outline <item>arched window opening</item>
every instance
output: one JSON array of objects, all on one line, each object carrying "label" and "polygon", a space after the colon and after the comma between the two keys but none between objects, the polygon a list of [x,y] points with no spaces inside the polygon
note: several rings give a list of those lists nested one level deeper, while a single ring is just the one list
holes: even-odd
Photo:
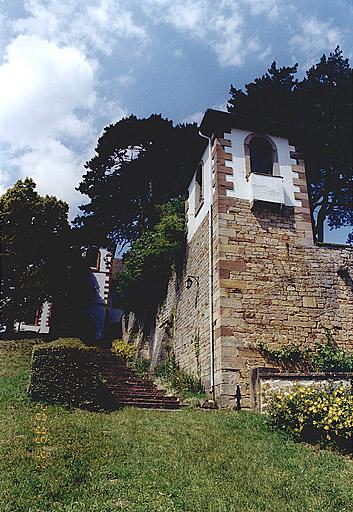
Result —
[{"label": "arched window opening", "polygon": [[99,270],[100,264],[100,252],[98,248],[93,247],[86,250],[85,259],[90,268],[94,269]]},{"label": "arched window opening", "polygon": [[201,162],[198,166],[196,173],[195,180],[195,212],[197,213],[201,207],[204,201],[204,188],[203,167],[203,162]]},{"label": "arched window opening", "polygon": [[269,136],[260,134],[252,133],[247,136],[244,141],[245,169],[246,175],[246,179],[248,179],[251,173],[268,175],[271,176],[280,176],[280,171],[277,148],[275,144]]},{"label": "arched window opening", "polygon": [[273,156],[273,149],[269,141],[262,137],[253,137],[249,143],[250,155],[250,160],[251,172],[256,173],[273,175],[273,165],[274,161]]}]

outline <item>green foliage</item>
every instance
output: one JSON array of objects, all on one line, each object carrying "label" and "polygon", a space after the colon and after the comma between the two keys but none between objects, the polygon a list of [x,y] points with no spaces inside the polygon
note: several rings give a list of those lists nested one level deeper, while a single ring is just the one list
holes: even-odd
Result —
[{"label": "green foliage", "polygon": [[143,233],[141,237],[133,241],[129,250],[124,256],[123,271],[117,275],[117,291],[119,304],[125,312],[133,311],[138,319],[144,322],[154,314],[157,308],[165,298],[168,283],[172,270],[178,267],[183,257],[185,245],[185,232],[184,203],[182,197],[157,207],[159,219],[154,228]]},{"label": "green foliage", "polygon": [[197,366],[197,372],[199,379],[201,376],[201,371],[200,352],[200,338],[199,331],[198,329],[193,339],[194,348]]},{"label": "green foliage", "polygon": [[11,329],[14,320],[22,320],[28,315],[34,316],[35,311],[44,300],[52,296],[60,285],[60,278],[65,260],[64,254],[68,246],[69,225],[67,217],[68,211],[68,205],[54,197],[48,196],[41,197],[35,189],[36,185],[30,178],[18,181],[0,197],[0,241],[1,277],[0,306],[2,317]]},{"label": "green foliage", "polygon": [[[285,512],[351,512],[353,501],[353,467],[351,459],[331,451],[314,449],[296,442],[284,433],[268,429],[265,416],[256,413],[227,411],[204,411],[186,408],[173,412],[127,408],[107,414],[51,405],[41,405],[27,400],[25,391],[30,369],[30,354],[19,345],[17,350],[5,351],[0,347],[0,414],[2,426],[0,433],[0,508],[2,512],[104,512],[147,512],[186,512]],[[45,444],[35,443],[38,410],[46,414],[40,425],[47,431]],[[41,449],[44,456],[42,469],[38,468],[37,460]]]},{"label": "green foliage", "polygon": [[[315,234],[318,241],[323,241],[323,228],[325,220],[330,228],[353,225],[353,212],[351,204],[353,174],[352,169],[352,71],[348,59],[344,59],[341,51],[338,46],[327,58],[324,54],[318,63],[312,66],[301,81],[294,79],[298,69],[297,64],[293,66],[277,68],[275,61],[265,74],[245,86],[245,92],[231,86],[230,93],[231,97],[228,103],[228,111],[255,118],[295,125],[312,130],[302,142],[306,158],[306,164],[310,186],[311,205],[315,222]],[[352,241],[353,232],[347,240]]]},{"label": "green foliage", "polygon": [[143,358],[138,358],[133,361],[132,365],[131,365],[137,375],[141,378],[147,378],[149,374],[151,363],[151,361],[147,359]]},{"label": "green foliage", "polygon": [[95,359],[98,349],[86,346],[78,339],[60,339],[53,343],[38,345],[33,348],[30,380],[28,390],[29,395],[33,400],[73,407],[78,407],[93,410],[108,409],[112,407],[112,402],[106,390],[96,364]]},{"label": "green foliage", "polygon": [[117,339],[112,342],[112,351],[119,357],[128,361],[129,361],[133,360],[136,354],[136,347],[130,343],[128,343],[121,339]]},{"label": "green foliage", "polygon": [[353,441],[353,391],[352,386],[345,386],[341,384],[321,387],[305,387],[301,386],[294,388],[291,393],[280,392],[273,395],[270,400],[269,413],[273,424],[278,428],[287,430],[303,440],[341,447],[352,451]]},{"label": "green foliage", "polygon": [[353,353],[348,354],[337,346],[330,330],[326,328],[325,332],[326,338],[326,343],[316,343],[313,348],[305,347],[298,345],[289,345],[276,349],[271,349],[263,342],[258,343],[258,349],[265,359],[289,370],[305,370],[309,371],[336,372],[340,371],[353,372]]},{"label": "green foliage", "polygon": [[76,225],[84,227],[88,237],[100,245],[108,238],[116,243],[130,243],[143,235],[154,227],[159,218],[156,206],[186,193],[191,176],[197,163],[194,158],[199,158],[198,151],[204,144],[198,133],[196,125],[181,125],[173,126],[172,122],[157,115],[152,115],[147,119],[140,119],[132,115],[106,128],[98,141],[95,155],[85,166],[87,170],[79,187],[80,192],[88,196],[91,202],[80,207],[84,214],[75,220]]},{"label": "green foliage", "polygon": [[204,388],[199,377],[197,377],[179,368],[179,366],[176,362],[173,354],[169,354],[167,361],[155,369],[155,376],[166,382],[170,387],[183,395],[187,395],[188,396],[198,394],[204,394]]},{"label": "green foliage", "polygon": [[96,154],[86,165],[87,171],[78,189],[89,197],[90,202],[80,207],[83,214],[75,220],[76,226],[83,227],[86,238],[99,245],[105,244],[107,239],[119,244],[128,244],[129,249],[124,258],[124,271],[118,276],[117,289],[117,301],[125,312],[134,312],[138,328],[143,324],[145,332],[149,331],[152,318],[164,298],[169,277],[174,264],[180,264],[183,257],[184,239],[184,207],[182,198],[185,194],[205,141],[199,137],[196,125],[176,125],[158,115],[152,115],[147,119],[139,119],[134,115],[106,128],[97,145]]},{"label": "green foliage", "polygon": [[258,349],[265,359],[286,369],[291,370],[306,370],[311,369],[311,365],[309,353],[309,349],[296,344],[286,345],[286,346],[274,349],[270,349],[265,342],[262,341],[258,343]]},{"label": "green foliage", "polygon": [[326,344],[316,344],[314,350],[311,355],[312,366],[315,371],[342,371],[353,372],[353,353],[348,354],[343,350],[339,348],[335,342],[332,334],[330,330],[326,329]]}]

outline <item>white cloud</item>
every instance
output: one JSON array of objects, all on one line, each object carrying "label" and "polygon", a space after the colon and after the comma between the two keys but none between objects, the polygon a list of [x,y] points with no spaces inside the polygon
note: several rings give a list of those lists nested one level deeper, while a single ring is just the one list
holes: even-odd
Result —
[{"label": "white cloud", "polygon": [[[94,127],[94,112],[99,110],[100,114],[121,116],[126,112],[118,106],[96,98],[96,67],[79,49],[72,47],[61,47],[35,36],[20,35],[9,44],[5,56],[5,61],[0,67],[0,141],[6,149],[3,153],[3,168],[1,172],[1,189],[5,188],[13,183],[14,179],[30,176],[36,181],[40,192],[54,194],[76,206],[83,198],[75,190],[83,171],[84,154],[93,145],[98,131]],[[76,152],[71,148],[76,145]]]},{"label": "white cloud", "polygon": [[[71,203],[74,210],[84,197],[75,191],[83,172],[83,164],[92,154],[96,139],[106,122],[115,122],[128,113],[121,106],[99,94],[98,76],[101,70],[97,60],[97,51],[109,55],[117,44],[131,38],[139,43],[139,51],[147,39],[144,28],[136,24],[133,16],[119,0],[25,0],[24,6],[28,16],[12,21],[6,18],[6,25],[12,33],[12,38],[5,48],[3,63],[0,67],[0,140],[1,148],[0,191],[13,184],[16,179],[30,176],[36,181],[40,192],[53,194]],[[133,82],[134,76],[130,72],[115,79],[120,86],[127,86]]]},{"label": "white cloud", "polygon": [[245,21],[239,1],[231,0],[221,0],[216,6],[212,0],[177,0],[173,3],[166,0],[146,0],[143,4],[144,12],[156,22],[161,22],[169,24],[175,29],[209,46],[215,53],[221,65],[241,65],[248,56],[256,54],[264,50],[255,34],[246,34]]},{"label": "white cloud", "polygon": [[[250,13],[255,16],[260,15],[264,15],[271,20],[277,19],[281,12],[283,8],[283,4],[282,0],[241,0],[242,3],[250,8]],[[289,2],[286,2],[286,7],[288,10],[289,4],[288,6]]]},{"label": "white cloud", "polygon": [[94,67],[76,48],[68,47],[60,48],[54,44],[34,36],[18,36],[7,48],[5,62],[0,68],[0,131],[4,140],[19,147],[32,145],[38,141],[49,136],[57,136],[64,133],[71,137],[80,137],[87,136],[90,131],[90,127],[83,117],[79,118],[75,112],[76,108],[91,109],[96,101],[96,97],[94,85]]},{"label": "white cloud", "polygon": [[299,19],[300,23],[300,32],[293,36],[290,41],[290,46],[304,53],[309,60],[312,56],[316,57],[320,52],[334,49],[337,45],[342,43],[343,37],[343,33],[329,22],[322,21],[315,17],[311,17],[307,19]]},{"label": "white cloud", "polygon": [[27,151],[22,154],[17,154],[8,162],[13,166],[13,170],[20,169],[20,177],[30,176],[36,182],[39,193],[44,194],[55,195],[59,198],[66,200],[72,206],[82,203],[82,195],[78,193],[75,189],[80,179],[83,162],[79,156],[69,149],[59,141],[51,138],[42,140],[34,145]]},{"label": "white cloud", "polygon": [[131,12],[127,10],[122,2],[115,0],[52,0],[26,0],[25,7],[29,15],[28,17],[16,20],[13,24],[14,30],[18,33],[36,35],[42,38],[62,45],[73,46],[85,52],[91,52],[100,51],[109,55],[117,42],[130,38],[136,39],[141,43],[147,39],[145,29],[136,23]]}]

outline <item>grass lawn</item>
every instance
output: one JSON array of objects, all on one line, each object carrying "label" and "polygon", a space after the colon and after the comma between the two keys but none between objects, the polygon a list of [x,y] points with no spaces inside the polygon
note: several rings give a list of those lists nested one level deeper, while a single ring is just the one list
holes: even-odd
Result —
[{"label": "grass lawn", "polygon": [[185,410],[168,412],[128,409],[106,414],[74,410],[70,411],[56,406],[40,406],[29,402],[25,390],[29,373],[31,347],[29,342],[2,342],[0,344],[0,512],[77,512],[143,511],[154,512],[180,511],[201,512],[353,512],[353,460],[346,457],[297,444],[284,436],[268,431],[264,416],[243,412]]}]

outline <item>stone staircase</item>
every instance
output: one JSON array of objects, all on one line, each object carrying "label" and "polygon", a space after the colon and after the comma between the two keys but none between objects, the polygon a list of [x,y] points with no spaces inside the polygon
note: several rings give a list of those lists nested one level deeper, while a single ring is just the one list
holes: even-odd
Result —
[{"label": "stone staircase", "polygon": [[138,377],[134,371],[126,366],[125,360],[119,358],[109,350],[102,350],[97,357],[96,361],[100,372],[106,381],[106,385],[112,396],[117,407],[130,406],[142,408],[161,409],[179,409],[181,405],[178,398],[173,396],[167,396],[164,391],[159,390],[152,380]]}]

